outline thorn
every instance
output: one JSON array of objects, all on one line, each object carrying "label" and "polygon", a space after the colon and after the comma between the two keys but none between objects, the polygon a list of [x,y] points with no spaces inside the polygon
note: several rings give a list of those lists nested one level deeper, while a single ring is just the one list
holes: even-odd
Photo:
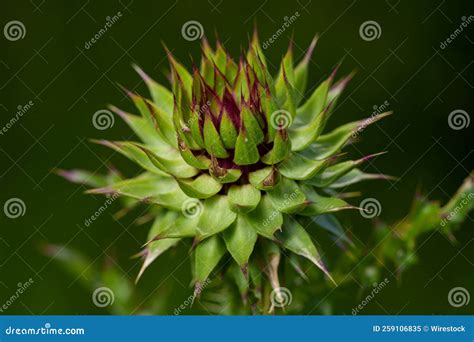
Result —
[{"label": "thorn", "polygon": [[311,42],[305,55],[303,59],[303,63],[309,63],[319,38],[318,34],[317,33]]}]

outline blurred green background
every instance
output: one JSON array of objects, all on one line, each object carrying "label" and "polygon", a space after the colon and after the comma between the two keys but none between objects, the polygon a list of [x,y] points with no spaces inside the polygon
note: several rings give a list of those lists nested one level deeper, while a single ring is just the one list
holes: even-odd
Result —
[{"label": "blurred green background", "polygon": [[[1,27],[13,20],[21,20],[27,32],[23,39],[11,41],[0,35],[0,126],[4,126],[15,114],[18,108],[33,100],[33,107],[0,137],[0,205],[12,198],[21,198],[26,206],[26,214],[14,220],[0,214],[0,305],[16,291],[18,283],[24,283],[31,277],[35,283],[3,314],[104,314],[105,310],[93,305],[90,292],[81,287],[81,280],[66,274],[58,263],[40,253],[43,243],[64,244],[82,252],[94,261],[93,267],[116,263],[125,278],[135,279],[140,266],[139,260],[129,258],[139,250],[146,237],[147,226],[135,226],[134,221],[144,208],[138,209],[118,222],[111,215],[119,209],[118,202],[87,228],[83,222],[104,203],[104,198],[82,194],[85,188],[69,183],[52,173],[53,168],[81,168],[106,171],[104,164],[111,163],[129,177],[139,171],[134,165],[103,147],[92,145],[87,138],[129,140],[131,132],[118,117],[112,128],[100,132],[92,124],[92,115],[110,103],[133,113],[134,109],[117,84],[146,95],[145,86],[131,67],[133,62],[166,85],[167,62],[162,42],[187,66],[191,67],[191,58],[199,60],[200,42],[184,40],[180,28],[189,20],[198,20],[212,44],[217,34],[231,53],[237,58],[257,22],[261,41],[267,40],[297,11],[299,16],[286,32],[264,50],[275,71],[293,33],[296,57],[300,59],[316,32],[320,37],[310,68],[310,86],[324,79],[339,61],[343,60],[339,76],[358,70],[334,114],[329,128],[371,115],[374,107],[388,102],[395,115],[365,130],[361,142],[351,153],[355,156],[387,150],[388,154],[375,160],[368,170],[398,176],[399,181],[362,183],[363,197],[375,197],[383,204],[379,219],[390,223],[402,219],[409,209],[417,189],[431,198],[444,202],[452,195],[474,166],[472,127],[455,131],[448,126],[448,114],[457,108],[473,114],[473,68],[474,21],[443,49],[439,47],[473,12],[473,3],[466,1],[323,1],[309,0],[287,1],[138,1],[134,0],[80,1],[6,0],[0,6]],[[447,301],[447,292],[456,285],[464,287],[474,294],[473,214],[456,234],[459,244],[453,244],[436,232],[422,237],[419,243],[420,262],[406,273],[400,282],[393,282],[364,309],[363,314],[451,314],[472,313],[472,303],[462,308],[452,308]],[[191,294],[189,262],[181,262],[189,247],[182,245],[163,256],[149,268],[136,288],[142,299],[155,294],[165,299],[159,314],[170,314]],[[374,225],[355,212],[340,215],[347,229],[363,240]],[[338,314],[349,314],[357,303],[355,288],[336,288],[329,296],[341,298],[333,311]],[[359,27],[370,19],[380,24],[381,32],[379,39],[364,41],[359,34]],[[87,50],[84,45],[119,11],[123,16]]]}]

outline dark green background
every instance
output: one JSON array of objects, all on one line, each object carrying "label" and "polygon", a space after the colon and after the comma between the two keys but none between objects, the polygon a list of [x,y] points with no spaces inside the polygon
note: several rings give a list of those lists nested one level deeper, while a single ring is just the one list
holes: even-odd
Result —
[{"label": "dark green background", "polygon": [[[190,56],[199,60],[199,41],[187,42],[181,35],[181,27],[187,20],[199,20],[212,43],[216,32],[234,57],[246,46],[255,21],[258,25],[261,39],[266,40],[284,23],[284,17],[299,12],[300,16],[287,32],[265,51],[271,63],[277,66],[294,31],[295,54],[299,59],[315,33],[321,35],[310,69],[310,84],[321,81],[342,58],[341,76],[357,68],[356,74],[330,123],[331,127],[370,115],[373,106],[388,100],[395,115],[366,130],[353,156],[387,150],[388,154],[377,159],[368,169],[402,177],[394,186],[383,182],[364,183],[360,188],[365,196],[377,198],[383,207],[380,219],[390,222],[405,217],[417,188],[435,200],[446,201],[473,167],[472,127],[457,132],[449,128],[447,118],[451,111],[460,108],[472,114],[474,22],[443,51],[439,46],[461,23],[461,17],[473,14],[473,1],[309,1],[144,1],[69,1],[9,0],[0,5],[1,28],[10,20],[20,20],[26,26],[26,38],[12,42],[0,35],[0,127],[11,119],[17,106],[34,100],[35,106],[0,139],[0,204],[15,196],[25,201],[27,209],[24,217],[12,220],[0,214],[0,305],[15,291],[17,283],[32,277],[36,283],[5,313],[12,314],[98,314],[106,312],[94,306],[87,291],[39,251],[42,242],[66,244],[87,254],[98,266],[110,257],[115,258],[127,277],[135,278],[140,264],[128,257],[137,252],[146,235],[146,227],[132,225],[135,212],[119,223],[109,215],[118,209],[117,205],[87,229],[83,221],[103,204],[104,198],[83,195],[81,187],[68,183],[51,172],[55,167],[99,169],[113,152],[88,142],[87,138],[128,139],[131,133],[118,117],[113,128],[99,132],[91,123],[92,114],[110,103],[133,112],[133,108],[116,84],[120,84],[146,95],[145,87],[130,65],[135,62],[159,81],[166,83],[167,63],[161,41],[182,61],[190,67]],[[463,286],[473,294],[474,273],[473,222],[471,217],[456,235],[460,243],[453,245],[439,233],[423,236],[419,243],[420,263],[406,273],[400,283],[393,282],[362,312],[382,314],[444,314],[472,313],[472,305],[455,310],[447,302],[447,293],[452,287]],[[169,313],[192,293],[186,286],[190,280],[188,262],[178,267],[186,248],[182,247],[165,255],[149,269],[137,287],[142,295],[172,289],[168,305],[161,313]],[[368,20],[376,20],[383,30],[379,39],[367,43],[359,35],[359,25]],[[372,224],[355,213],[344,213],[343,217],[349,228],[362,236],[372,229]],[[105,23],[106,18],[122,11],[123,17],[88,51],[83,47]],[[352,293],[345,293],[335,312],[346,315],[358,303]],[[110,161],[129,177],[139,170],[115,154]]]}]

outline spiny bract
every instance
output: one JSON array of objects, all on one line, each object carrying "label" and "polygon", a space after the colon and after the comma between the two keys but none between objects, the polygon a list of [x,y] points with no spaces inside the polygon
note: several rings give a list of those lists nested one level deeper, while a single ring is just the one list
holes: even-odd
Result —
[{"label": "spiny bract", "polygon": [[[71,181],[81,181],[98,188],[88,191],[95,194],[118,194],[132,199],[126,206],[143,201],[150,204],[154,221],[142,254],[144,263],[139,275],[161,254],[184,238],[193,238],[193,268],[194,282],[198,291],[228,251],[240,270],[237,278],[247,284],[264,273],[273,288],[279,288],[278,267],[281,253],[298,255],[308,259],[330,277],[310,236],[302,224],[301,217],[324,215],[329,230],[334,217],[327,214],[354,207],[338,196],[338,189],[366,179],[386,178],[382,175],[365,173],[356,167],[371,157],[339,162],[341,149],[368,125],[390,113],[384,113],[368,119],[349,123],[323,134],[324,127],[351,75],[334,82],[336,70],[313,91],[303,104],[311,55],[316,43],[315,38],[303,59],[294,67],[291,44],[282,61],[278,75],[274,80],[270,74],[256,34],[253,35],[248,53],[235,63],[219,42],[214,51],[204,39],[202,46],[203,54],[200,68],[194,66],[191,74],[167,51],[170,63],[172,91],[157,83],[136,66],[138,72],[148,86],[152,101],[126,91],[139,110],[140,116],[131,115],[115,107],[110,108],[125,120],[142,142],[120,141],[97,141],[123,154],[146,170],[136,178],[122,180],[116,173],[102,178],[77,170],[61,171]],[[228,263],[218,268],[230,268]]]}]

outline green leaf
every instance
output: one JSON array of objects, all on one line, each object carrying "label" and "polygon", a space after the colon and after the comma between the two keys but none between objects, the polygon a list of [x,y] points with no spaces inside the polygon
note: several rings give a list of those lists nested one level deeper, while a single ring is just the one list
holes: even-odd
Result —
[{"label": "green leaf", "polygon": [[332,103],[336,104],[338,99],[346,87],[350,80],[351,80],[355,73],[353,72],[347,76],[337,82],[331,88],[328,93],[327,99],[327,103]]},{"label": "green leaf", "polygon": [[328,105],[328,107],[317,115],[314,120],[310,121],[307,125],[299,127],[290,127],[289,132],[290,139],[292,144],[290,148],[294,151],[300,151],[305,149],[318,138],[321,134],[325,126],[327,120],[329,116],[329,111],[332,105]]},{"label": "green leaf", "polygon": [[151,242],[144,251],[144,260],[142,265],[140,269],[135,282],[137,283],[140,279],[145,271],[158,257],[169,249],[177,245],[181,239],[179,238],[172,238],[168,239],[165,239]]},{"label": "green leaf", "polygon": [[303,192],[297,184],[297,183],[289,179],[282,177],[281,181],[278,184],[275,188],[267,192],[267,194],[270,198],[272,202],[274,207],[281,212],[286,213],[291,213],[296,212],[300,210],[306,205],[306,198]]},{"label": "green leaf", "polygon": [[280,181],[280,175],[274,167],[266,167],[249,173],[249,180],[252,185],[256,188],[260,190],[270,190],[274,188],[276,184]]},{"label": "green leaf", "polygon": [[229,149],[234,149],[235,147],[236,142],[238,133],[236,128],[234,124],[230,118],[228,113],[225,109],[224,111],[220,125],[220,135],[222,139],[224,146]]},{"label": "green leaf", "polygon": [[271,200],[268,195],[264,195],[261,200],[257,207],[251,214],[247,215],[247,220],[250,226],[260,235],[265,237],[269,239],[273,239],[273,236],[276,230],[281,229],[283,222],[283,216],[274,206]]},{"label": "green leaf", "polygon": [[275,85],[276,89],[276,93],[279,103],[282,104],[287,100],[287,95],[286,90],[287,92],[286,84],[294,84],[294,79],[293,56],[293,51],[291,43],[281,63],[279,72],[276,81]]},{"label": "green leaf", "polygon": [[285,129],[277,129],[276,132],[272,150],[270,151],[262,157],[262,162],[268,165],[273,165],[278,163],[287,158],[290,152],[291,148],[291,142]]},{"label": "green leaf", "polygon": [[195,266],[196,282],[201,284],[206,280],[222,258],[226,251],[224,244],[218,236],[214,235],[198,244],[195,251],[195,260],[194,258]]},{"label": "green leaf", "polygon": [[222,184],[209,175],[205,174],[200,174],[197,178],[193,179],[183,179],[177,178],[176,180],[183,191],[186,194],[190,197],[195,198],[204,199],[213,196],[219,192],[222,188]]},{"label": "green leaf", "polygon": [[334,282],[322,261],[319,253],[311,238],[304,228],[293,218],[285,216],[284,223],[284,227],[281,232],[277,233],[277,237],[281,242],[285,248],[295,253],[308,259],[312,262],[319,268]]},{"label": "green leaf", "polygon": [[238,263],[241,268],[245,267],[254,248],[257,238],[257,234],[247,221],[247,217],[243,215],[238,215],[237,218],[231,226],[225,231],[223,235],[227,249],[230,253],[235,261]]},{"label": "green leaf", "polygon": [[184,161],[191,166],[196,168],[198,169],[205,170],[209,169],[211,162],[206,156],[202,155],[195,155],[185,143],[185,142],[180,139],[179,138],[178,145],[180,154]]},{"label": "green leaf", "polygon": [[314,186],[322,188],[327,187],[335,181],[346,174],[355,167],[360,165],[364,162],[376,156],[383,154],[384,153],[376,153],[357,160],[351,161],[353,160],[343,162],[327,167],[324,171],[319,174],[317,174],[313,177],[306,183]]},{"label": "green leaf", "polygon": [[456,193],[446,205],[441,208],[441,214],[443,218],[442,226],[446,225],[455,226],[461,224],[468,216],[469,212],[474,209],[474,172],[471,172],[470,176],[467,177],[461,186]]},{"label": "green leaf", "polygon": [[149,148],[143,145],[134,144],[139,148],[147,155],[152,164],[161,170],[173,176],[178,177],[187,178],[195,176],[199,171],[195,168],[186,163],[181,157],[181,156],[177,159],[172,160],[161,157],[161,155],[153,151]]},{"label": "green leaf", "polygon": [[[176,74],[179,78],[183,84],[185,90],[189,98],[191,96],[192,82],[192,77],[191,75],[184,66],[177,61],[168,49],[166,49],[167,54],[170,64],[172,70],[175,74],[175,78],[176,78]],[[172,81],[175,83],[178,81],[175,79]]]},{"label": "green leaf", "polygon": [[158,240],[174,238],[184,238],[195,237],[197,232],[197,226],[199,219],[199,215],[191,216],[188,217],[183,215],[179,214],[174,222],[171,223],[153,238],[153,241]]},{"label": "green leaf", "polygon": [[215,53],[213,57],[213,60],[215,64],[221,73],[225,74],[226,68],[227,54],[224,48],[220,42],[217,42],[216,52]]},{"label": "green leaf", "polygon": [[[201,107],[196,106],[191,112],[191,117],[189,121],[185,124],[190,128],[191,132],[191,135],[193,139],[200,148],[205,148],[204,138],[203,135],[201,127],[201,120],[202,112],[207,109],[205,109],[204,106],[209,106],[206,104]],[[183,127],[182,131],[186,131],[185,127],[184,129]]]},{"label": "green leaf", "polygon": [[106,186],[108,187],[89,190],[85,193],[98,194],[116,194],[129,197],[150,203],[158,204],[170,209],[180,211],[183,202],[188,198],[182,191],[174,179],[167,177],[161,177],[156,175],[145,173],[138,177],[126,180]]},{"label": "green leaf", "polygon": [[249,48],[246,58],[249,63],[255,71],[260,82],[263,83],[265,76],[265,72],[266,68],[265,63],[265,57],[259,41],[258,36],[255,29],[252,37]]},{"label": "green leaf", "polygon": [[260,158],[259,153],[257,147],[255,143],[252,139],[248,138],[247,134],[244,128],[242,127],[237,138],[235,149],[234,158],[234,162],[238,165],[249,165],[257,163]]},{"label": "green leaf", "polygon": [[240,114],[242,119],[243,125],[246,131],[247,137],[253,141],[255,145],[262,143],[264,139],[264,134],[256,117],[254,116],[257,114],[252,113],[247,106],[243,106]]},{"label": "green leaf", "polygon": [[[275,115],[277,118],[279,113],[286,113],[286,111],[280,110],[277,105],[276,100],[269,89],[265,88],[262,92],[262,95],[260,99],[263,110],[265,114],[267,125],[267,133],[266,142],[271,142],[275,139],[276,128],[279,126],[274,124],[275,120]],[[288,116],[285,118],[289,120]]]},{"label": "green leaf", "polygon": [[302,215],[311,216],[315,216],[327,213],[337,212],[338,211],[348,209],[357,209],[357,207],[351,205],[339,198],[333,197],[325,197],[320,195],[312,188],[308,186],[305,186],[302,188],[307,199],[307,205],[298,214]]},{"label": "green leaf", "polygon": [[294,71],[295,75],[295,82],[294,86],[296,95],[296,104],[299,104],[303,98],[307,83],[308,75],[308,67],[310,60],[318,39],[316,36],[312,41],[304,57],[298,65],[296,66]]},{"label": "green leaf", "polygon": [[206,238],[224,230],[230,226],[235,221],[237,214],[230,209],[227,196],[217,195],[204,201],[204,207],[198,223],[197,232],[197,237],[199,241],[203,240]]},{"label": "green leaf", "polygon": [[150,92],[152,98],[155,105],[163,111],[170,117],[172,116],[173,98],[172,94],[167,88],[150,78],[141,68],[136,65],[132,65],[136,71],[141,77],[145,82]]},{"label": "green leaf", "polygon": [[73,170],[68,170],[56,169],[55,172],[67,180],[74,183],[81,184],[91,187],[103,187],[109,184],[108,176],[100,174],[96,174],[86,170],[75,169]]},{"label": "green leaf", "polygon": [[247,267],[239,267],[237,263],[232,263],[228,269],[226,276],[233,280],[237,286],[239,292],[243,303],[246,304],[248,300],[249,282],[247,271]]},{"label": "green leaf", "polygon": [[232,183],[236,181],[241,177],[242,173],[242,171],[238,169],[227,169],[219,167],[216,161],[216,165],[212,164],[209,170],[212,177],[213,177],[221,183],[225,184],[226,183]]},{"label": "green leaf", "polygon": [[391,114],[391,112],[386,112],[370,118],[349,123],[339,127],[329,133],[322,135],[318,138],[302,152],[304,156],[310,159],[314,159],[321,160],[329,157],[341,150],[348,142],[352,138],[356,138],[359,133],[362,133],[367,126],[374,123]]},{"label": "green leaf", "polygon": [[365,180],[380,179],[395,179],[395,177],[390,176],[382,174],[373,174],[365,173],[357,168],[350,171],[346,174],[339,178],[329,185],[330,188],[344,188],[348,186]]},{"label": "green leaf", "polygon": [[[151,242],[147,246],[143,252],[144,260],[141,268],[136,279],[137,283],[141,277],[146,269],[162,254],[169,249],[175,246],[181,239],[177,238],[171,239],[165,239]],[[148,240],[151,240],[160,233],[164,231],[169,225],[175,221],[178,216],[177,212],[168,211],[160,210],[148,234]]]},{"label": "green leaf", "polygon": [[204,140],[206,148],[208,153],[218,158],[228,158],[228,153],[225,148],[217,130],[212,121],[210,114],[206,114],[204,121]]},{"label": "green leaf", "polygon": [[236,212],[242,212],[244,213],[249,212],[255,209],[259,203],[261,198],[261,194],[259,190],[255,189],[251,184],[245,184],[243,185],[232,185],[229,189],[227,194],[229,203],[232,210]]},{"label": "green leaf", "polygon": [[302,106],[297,109],[297,113],[294,125],[297,127],[307,126],[319,116],[328,104],[327,99],[329,89],[332,79],[328,78],[317,87],[310,97]]},{"label": "green leaf", "polygon": [[134,144],[130,142],[122,141],[92,140],[92,142],[111,148],[116,151],[133,161],[139,165],[144,169],[155,174],[164,176],[168,176],[166,172],[155,166],[149,159],[145,152],[139,148]]},{"label": "green leaf", "polygon": [[330,161],[329,159],[319,161],[317,160],[311,160],[296,152],[293,152],[288,159],[287,159],[279,165],[279,172],[284,176],[291,179],[298,180],[306,180],[312,177],[327,167]]},{"label": "green leaf", "polygon": [[149,100],[145,100],[146,105],[148,109],[149,115],[154,125],[164,141],[166,141],[170,146],[177,147],[177,142],[176,135],[171,116],[170,116]]},{"label": "green leaf", "polygon": [[161,137],[152,123],[141,117],[127,113],[118,108],[114,106],[109,106],[109,109],[121,117],[125,122],[144,143],[151,146],[164,149],[169,149],[170,147],[168,143]]}]

